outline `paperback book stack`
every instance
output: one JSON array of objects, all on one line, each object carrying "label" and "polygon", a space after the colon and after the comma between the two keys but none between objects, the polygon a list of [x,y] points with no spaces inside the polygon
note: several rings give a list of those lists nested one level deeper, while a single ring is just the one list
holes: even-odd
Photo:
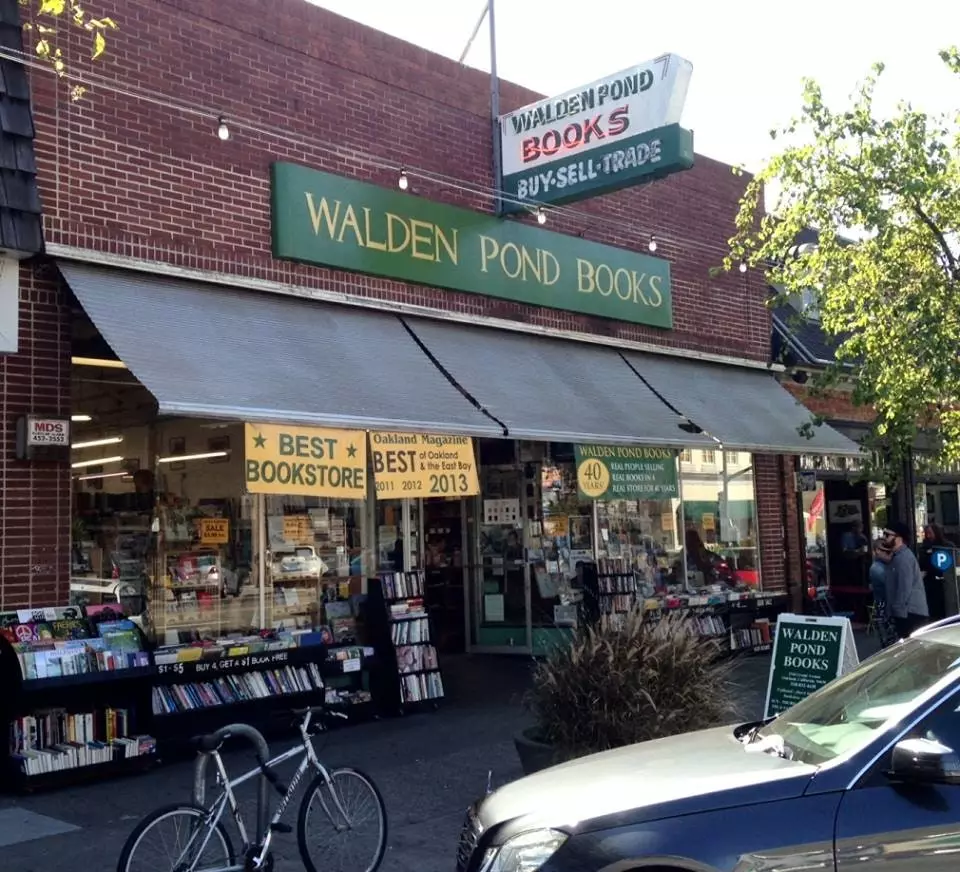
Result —
[{"label": "paperback book stack", "polygon": [[107,708],[102,710],[82,713],[71,713],[61,707],[14,719],[10,726],[10,756],[16,766],[27,775],[36,775],[89,766],[153,754],[156,749],[156,741],[149,735],[130,735],[131,717],[129,710]]}]

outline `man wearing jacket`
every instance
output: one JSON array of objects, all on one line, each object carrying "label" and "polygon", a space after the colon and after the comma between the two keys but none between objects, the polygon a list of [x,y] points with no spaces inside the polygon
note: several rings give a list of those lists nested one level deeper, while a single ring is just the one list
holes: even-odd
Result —
[{"label": "man wearing jacket", "polygon": [[929,621],[929,612],[922,575],[918,561],[912,550],[908,547],[909,529],[906,524],[895,522],[884,529],[884,548],[892,553],[888,569],[887,582],[887,607],[899,635],[904,638]]}]

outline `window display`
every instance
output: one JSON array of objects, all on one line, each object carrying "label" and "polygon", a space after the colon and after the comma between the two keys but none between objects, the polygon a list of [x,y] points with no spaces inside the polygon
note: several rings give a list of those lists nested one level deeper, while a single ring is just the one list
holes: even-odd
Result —
[{"label": "window display", "polygon": [[681,459],[680,467],[683,504],[683,516],[688,584],[696,589],[718,585],[726,588],[761,588],[752,456],[746,453],[693,450],[689,461]]},{"label": "window display", "polygon": [[270,628],[298,634],[318,632],[326,644],[354,644],[357,640],[358,602],[364,591],[363,571],[365,503],[312,497],[289,497],[265,496],[264,501],[267,542],[268,610]]}]

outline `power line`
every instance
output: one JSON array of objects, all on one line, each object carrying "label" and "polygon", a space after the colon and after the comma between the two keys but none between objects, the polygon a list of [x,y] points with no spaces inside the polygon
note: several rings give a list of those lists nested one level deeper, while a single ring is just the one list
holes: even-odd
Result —
[{"label": "power line", "polygon": [[62,73],[57,73],[49,64],[35,59],[26,53],[7,48],[0,48],[0,58],[20,63],[29,68],[57,76],[77,85],[100,88],[107,91],[200,118],[209,119],[215,127],[222,121],[255,135],[270,137],[302,147],[305,151],[316,150],[350,164],[395,172],[494,202],[499,198],[502,202],[516,206],[533,215],[547,214],[586,224],[580,235],[590,228],[602,225],[613,229],[622,234],[626,231],[659,243],[665,242],[678,248],[690,248],[713,254],[726,254],[725,247],[707,244],[688,238],[682,241],[670,237],[639,230],[634,224],[566,206],[559,206],[534,200],[522,200],[507,192],[408,164],[401,165],[352,146],[346,147],[330,144],[271,125],[259,123],[230,113],[178,100],[165,94],[135,85],[125,84],[90,71],[79,74],[69,67]]}]

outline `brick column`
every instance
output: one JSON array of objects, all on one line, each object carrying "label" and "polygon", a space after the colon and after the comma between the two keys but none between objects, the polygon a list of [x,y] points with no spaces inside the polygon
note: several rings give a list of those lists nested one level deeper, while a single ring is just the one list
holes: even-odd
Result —
[{"label": "brick column", "polygon": [[38,261],[21,265],[19,353],[0,357],[0,416],[2,420],[2,444],[0,448],[0,609],[23,608],[67,604],[69,591],[71,504],[71,481],[69,464],[25,462],[15,460],[16,418],[29,413],[68,417],[71,411],[70,358],[70,316],[65,293],[52,266]]}]

